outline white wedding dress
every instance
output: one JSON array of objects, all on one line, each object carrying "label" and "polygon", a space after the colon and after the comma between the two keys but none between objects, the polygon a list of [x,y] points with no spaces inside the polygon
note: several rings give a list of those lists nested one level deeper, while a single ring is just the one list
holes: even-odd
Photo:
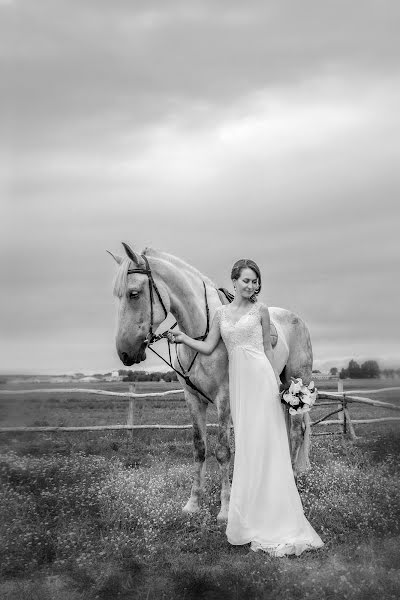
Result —
[{"label": "white wedding dress", "polygon": [[233,476],[226,534],[229,542],[235,545],[251,544],[251,549],[255,551],[262,550],[274,556],[300,555],[304,550],[323,546],[323,542],[305,517],[301,501],[293,475],[285,419],[279,396],[279,392],[273,369],[264,351],[259,302],[255,303],[248,312],[235,322],[231,319],[229,304],[217,309],[217,319],[220,325],[221,336],[228,350],[230,402],[235,438],[235,455]]}]

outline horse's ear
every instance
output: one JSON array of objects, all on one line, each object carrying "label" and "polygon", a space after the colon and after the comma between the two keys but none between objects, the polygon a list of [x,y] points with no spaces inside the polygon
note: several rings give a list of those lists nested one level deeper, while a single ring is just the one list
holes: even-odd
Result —
[{"label": "horse's ear", "polygon": [[141,261],[139,256],[129,247],[129,245],[123,242],[122,243],[122,244],[128,257],[132,261],[138,266],[140,266]]},{"label": "horse's ear", "polygon": [[123,259],[123,257],[116,255],[111,252],[107,250],[107,251],[114,259],[119,265],[122,263]]}]

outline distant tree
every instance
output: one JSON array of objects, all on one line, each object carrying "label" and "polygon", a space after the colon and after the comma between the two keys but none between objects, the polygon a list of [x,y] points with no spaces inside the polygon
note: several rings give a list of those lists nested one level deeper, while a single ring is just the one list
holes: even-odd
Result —
[{"label": "distant tree", "polygon": [[338,368],[334,367],[333,366],[330,370],[330,374],[333,376],[336,376],[338,373]]},{"label": "distant tree", "polygon": [[150,381],[162,381],[160,380],[169,381],[177,381],[177,377],[175,372],[163,372],[153,371],[148,373],[144,371],[120,370],[124,373],[123,381],[128,381],[132,382],[139,381],[137,382]]},{"label": "distant tree", "polygon": [[362,375],[360,375],[364,378],[378,378],[380,374],[380,371],[378,363],[374,360],[369,360],[361,364],[360,368]]},{"label": "distant tree", "polygon": [[169,371],[171,372],[167,372],[162,375],[162,379],[167,382],[178,381],[178,379],[176,373],[173,371]]},{"label": "distant tree", "polygon": [[340,372],[339,377],[340,379],[344,379],[348,377],[348,370],[343,368],[342,368]]},{"label": "distant tree", "polygon": [[400,369],[394,370],[396,369],[391,368],[387,368],[382,370],[382,374],[387,378],[393,378],[400,375]]},{"label": "distant tree", "polygon": [[139,375],[138,381],[152,381],[152,373],[148,373],[144,371],[141,371]]},{"label": "distant tree", "polygon": [[317,369],[315,369],[311,371],[313,372],[311,373],[321,373],[321,371]]},{"label": "distant tree", "polygon": [[354,360],[350,360],[347,371],[348,371],[348,377],[353,379],[357,378],[361,378],[362,376],[360,365]]}]

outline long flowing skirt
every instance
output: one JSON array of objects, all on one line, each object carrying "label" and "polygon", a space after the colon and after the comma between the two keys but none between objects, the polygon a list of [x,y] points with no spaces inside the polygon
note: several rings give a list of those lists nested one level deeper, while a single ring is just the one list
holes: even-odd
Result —
[{"label": "long flowing skirt", "polygon": [[261,550],[278,557],[293,554],[300,555],[304,550],[323,546],[323,542],[305,517],[300,497],[293,476],[285,418],[273,369],[264,352],[239,346],[234,349],[230,356],[229,365],[230,398],[235,437],[235,460],[226,534],[229,542],[235,545],[251,543],[251,549],[255,551]]}]

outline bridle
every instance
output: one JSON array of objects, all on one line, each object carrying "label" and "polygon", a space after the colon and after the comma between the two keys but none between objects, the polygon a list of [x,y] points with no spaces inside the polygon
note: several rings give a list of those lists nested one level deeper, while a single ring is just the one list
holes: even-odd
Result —
[{"label": "bridle", "polygon": [[[147,258],[143,253],[141,256],[145,264],[145,268],[141,267],[138,268],[128,269],[127,274],[137,273],[146,275],[148,278],[150,302],[150,324],[148,333],[145,341],[148,348],[162,360],[172,369],[185,380],[186,384],[204,397],[208,402],[213,403],[213,401],[205,394],[190,380],[189,373],[192,368],[198,354],[198,352],[196,352],[187,370],[185,370],[180,361],[176,345],[175,346],[176,357],[182,372],[176,370],[172,363],[170,343],[166,331],[156,336],[153,331],[154,321],[154,297],[156,293],[165,315],[164,320],[168,317],[168,313],[159,290],[154,280],[153,275]],[[150,346],[161,339],[167,339],[168,344],[169,362]],[[206,330],[204,334],[193,339],[204,341],[208,335],[210,326],[210,320],[206,286],[203,280],[206,316]],[[169,329],[174,329],[177,325],[176,321]]]},{"label": "bridle", "polygon": [[155,336],[153,332],[154,318],[154,290],[157,295],[165,315],[164,319],[166,319],[168,315],[168,312],[162,299],[162,297],[154,280],[147,257],[145,255],[141,255],[141,258],[144,260],[146,268],[128,269],[127,274],[139,273],[147,275],[148,279],[150,300],[150,324],[149,331],[147,335],[146,340],[147,344],[153,343],[159,339],[162,339],[158,336]]}]

